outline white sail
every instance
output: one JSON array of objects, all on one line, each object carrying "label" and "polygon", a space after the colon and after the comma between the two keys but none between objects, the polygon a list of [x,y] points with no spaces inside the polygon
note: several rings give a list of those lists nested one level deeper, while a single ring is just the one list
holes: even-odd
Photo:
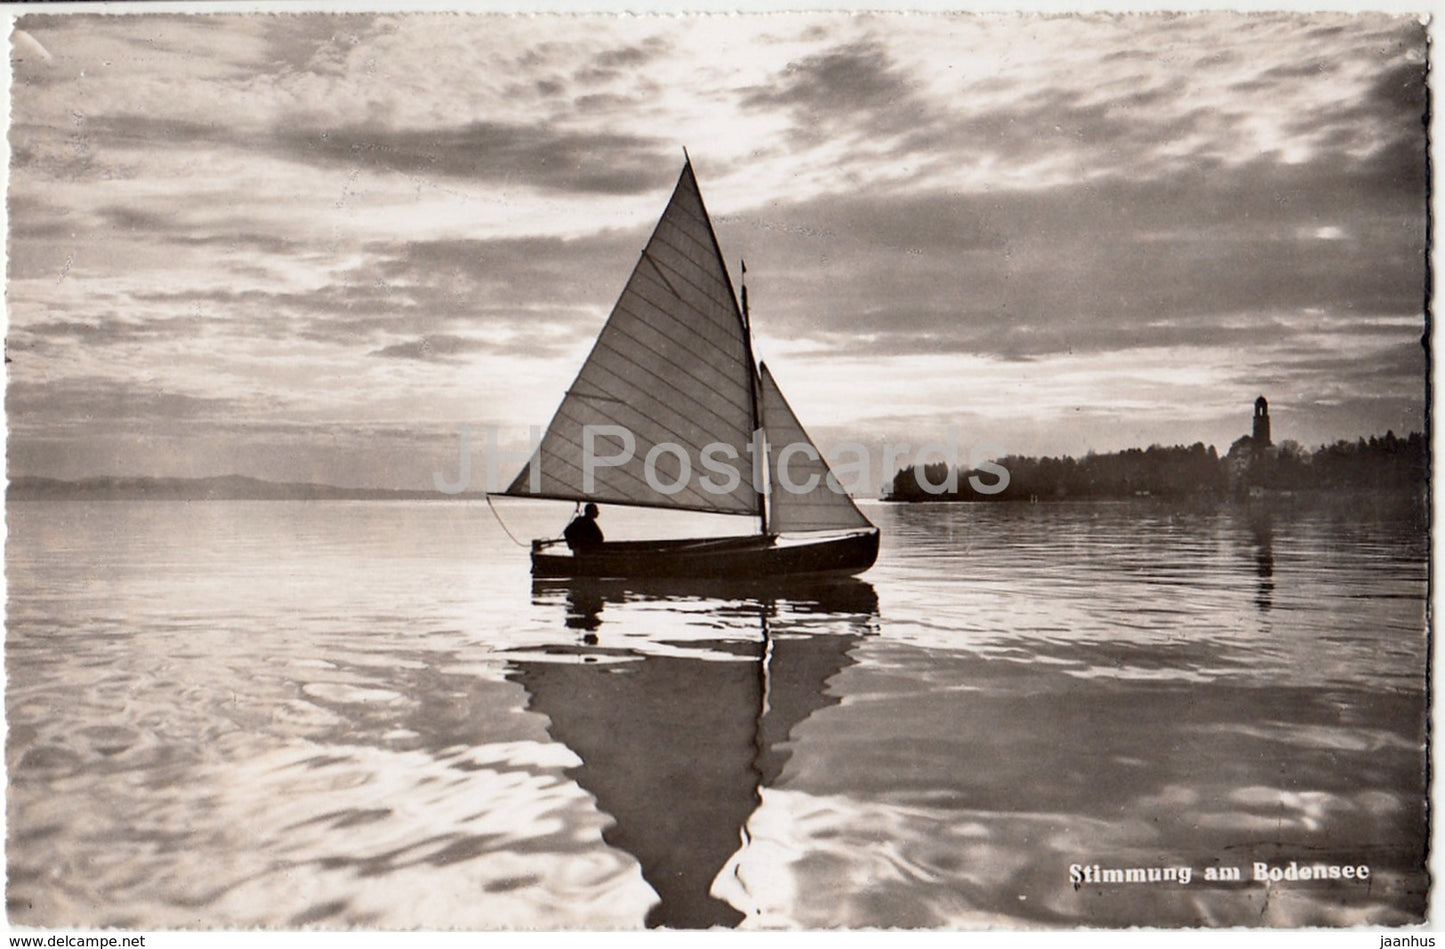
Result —
[{"label": "white sail", "polygon": [[867,528],[874,527],[845,491],[831,489],[830,483],[837,485],[827,464],[789,406],[765,364],[761,372],[762,404],[768,451],[770,502],[770,527],[775,533]]},{"label": "white sail", "polygon": [[[690,164],[685,165],[672,197],[600,335],[542,438],[538,451],[504,493],[737,514],[758,514],[762,502],[751,480],[751,456],[746,452],[757,417],[751,353],[743,320]],[[584,490],[584,426],[620,426],[635,440],[630,460],[614,466],[594,466],[593,491]],[[701,452],[716,442],[727,446],[735,454],[715,451],[712,457],[732,464],[741,474],[736,489],[722,494],[710,488],[725,481],[703,469]],[[645,468],[650,450],[659,445],[676,446],[687,454],[691,477],[678,489],[681,464],[672,448],[654,455],[652,484]],[[616,456],[627,446],[620,436],[594,439],[593,457]],[[534,467],[540,470],[539,491],[529,489]]]}]

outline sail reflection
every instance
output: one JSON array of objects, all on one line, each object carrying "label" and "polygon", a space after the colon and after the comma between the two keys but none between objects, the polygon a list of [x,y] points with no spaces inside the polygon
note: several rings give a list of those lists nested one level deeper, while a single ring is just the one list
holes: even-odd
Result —
[{"label": "sail reflection", "polygon": [[[852,580],[783,591],[751,591],[744,597],[695,585],[639,588],[636,583],[534,584],[534,604],[563,607],[565,627],[587,633],[528,657],[511,660],[508,678],[526,689],[530,709],[548,716],[550,735],[576,753],[583,763],[568,772],[616,822],[602,833],[607,843],[634,856],[660,900],[645,917],[648,927],[697,928],[737,925],[745,914],[711,894],[713,880],[743,844],[747,820],[761,802],[760,789],[778,781],[792,751],[786,745],[793,730],[815,712],[839,702],[827,682],[854,662],[849,653],[862,637],[876,631],[877,598],[870,584]],[[654,607],[675,606],[676,624],[713,627],[713,636],[649,637],[650,649],[624,638],[632,606]]]}]

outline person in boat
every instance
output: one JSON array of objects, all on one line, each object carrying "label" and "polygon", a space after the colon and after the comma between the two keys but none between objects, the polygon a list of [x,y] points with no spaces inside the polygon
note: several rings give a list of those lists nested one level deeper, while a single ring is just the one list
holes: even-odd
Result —
[{"label": "person in boat", "polygon": [[604,540],[604,535],[597,523],[599,512],[597,504],[589,502],[585,506],[581,515],[576,516],[564,529],[563,537],[571,550],[578,551],[601,545]]}]

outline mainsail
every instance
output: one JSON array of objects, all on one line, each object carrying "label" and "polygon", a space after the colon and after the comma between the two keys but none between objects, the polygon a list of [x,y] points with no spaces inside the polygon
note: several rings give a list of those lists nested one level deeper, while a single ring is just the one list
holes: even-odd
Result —
[{"label": "mainsail", "polygon": [[[538,449],[504,494],[758,516],[766,533],[867,529],[873,526],[833,478],[825,461],[786,402],[767,368],[754,366],[745,311],[740,309],[690,164],[686,164],[663,214],[590,353],[547,428]],[[753,479],[752,434],[761,425],[767,445],[769,475],[768,506]],[[729,480],[705,464],[705,456],[737,472],[736,485],[725,492]],[[589,453],[594,461],[590,487],[583,467]]]},{"label": "mainsail", "polygon": [[829,487],[837,484],[827,464],[786,401],[767,367],[763,365],[761,371],[762,402],[768,450],[770,509],[770,526],[774,532],[796,532],[869,528],[873,526],[844,490]]},{"label": "mainsail", "polygon": [[[755,378],[745,325],[691,167],[688,163],[656,228],[592,350],[549,425],[537,452],[507,489],[505,494],[736,514],[758,514],[761,502],[748,474],[752,464],[746,450],[756,423]],[[584,490],[584,426],[614,426],[628,431],[635,443],[629,460],[618,465],[595,466],[593,491]],[[676,446],[687,454],[693,475],[673,493],[660,492],[646,477],[645,466],[653,447]],[[718,442],[733,451],[731,462],[743,475],[732,492],[720,493],[705,489],[698,471],[702,450]],[[672,448],[653,454],[654,481],[672,490],[681,468]],[[592,452],[598,459],[622,453],[626,441],[604,435],[593,439]],[[529,489],[534,467],[540,473],[540,490]],[[714,458],[727,459],[727,453],[714,451]]]}]

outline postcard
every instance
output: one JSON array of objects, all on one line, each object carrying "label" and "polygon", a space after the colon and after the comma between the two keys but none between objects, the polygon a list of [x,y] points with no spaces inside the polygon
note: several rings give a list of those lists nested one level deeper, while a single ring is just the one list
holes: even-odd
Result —
[{"label": "postcard", "polygon": [[1384,947],[1429,920],[1429,21],[1406,12],[552,12],[191,6],[12,6],[6,305],[6,898],[15,931],[260,931],[1364,929]]}]

